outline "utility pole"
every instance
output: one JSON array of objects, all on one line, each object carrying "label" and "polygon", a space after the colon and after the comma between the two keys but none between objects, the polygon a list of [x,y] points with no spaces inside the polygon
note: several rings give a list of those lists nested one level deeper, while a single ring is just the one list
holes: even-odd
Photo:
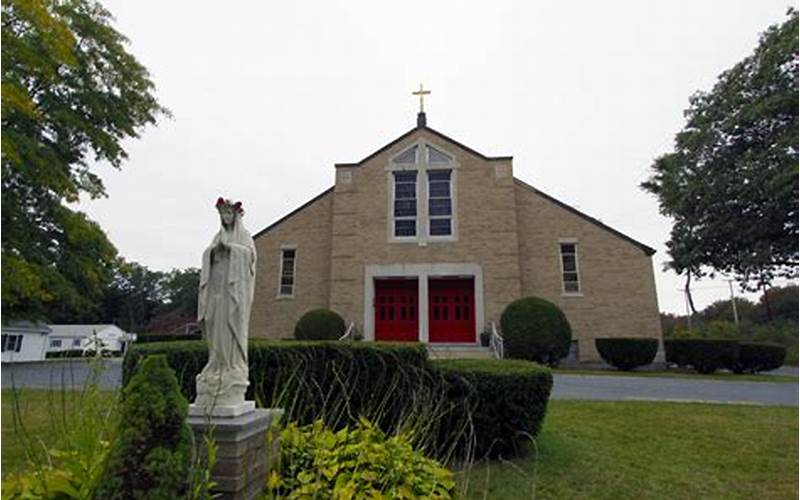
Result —
[{"label": "utility pole", "polygon": [[728,279],[730,280],[728,280],[731,298],[731,302],[733,311],[734,321],[737,326],[739,325],[739,321],[737,307],[733,288],[732,284],[733,280]]}]

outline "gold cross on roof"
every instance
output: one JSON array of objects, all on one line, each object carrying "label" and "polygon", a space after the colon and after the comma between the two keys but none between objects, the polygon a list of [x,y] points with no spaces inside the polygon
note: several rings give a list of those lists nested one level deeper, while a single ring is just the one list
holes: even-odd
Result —
[{"label": "gold cross on roof", "polygon": [[423,89],[423,85],[421,83],[418,91],[412,92],[412,95],[418,95],[420,100],[420,113],[424,113],[424,95],[428,95],[432,92],[431,91]]}]

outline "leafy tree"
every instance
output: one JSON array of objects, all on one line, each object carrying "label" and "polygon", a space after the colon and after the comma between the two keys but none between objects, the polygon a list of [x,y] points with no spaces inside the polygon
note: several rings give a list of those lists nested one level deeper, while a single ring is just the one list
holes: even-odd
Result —
[{"label": "leafy tree", "polygon": [[674,151],[656,159],[652,167],[653,175],[641,186],[658,197],[662,214],[675,219],[668,247],[673,270],[698,278],[706,270],[734,275],[742,286],[750,289],[765,288],[775,277],[797,277],[798,252],[798,12],[791,8],[784,23],[770,27],[764,32],[754,53],[721,75],[711,92],[699,92],[691,97],[685,128],[676,135]]},{"label": "leafy tree", "polygon": [[800,312],[800,306],[798,302],[798,285],[788,285],[790,286],[772,288],[764,291],[758,301],[758,315],[755,321],[762,323],[772,321],[785,321],[797,323]]},{"label": "leafy tree", "polygon": [[102,321],[116,324],[124,330],[132,332],[144,332],[147,326],[159,308],[163,305],[165,298],[163,287],[164,273],[150,270],[141,264],[121,262],[111,282],[106,290],[102,305]]},{"label": "leafy tree", "polygon": [[90,167],[90,160],[107,162],[117,169],[127,157],[121,141],[137,137],[141,129],[169,111],[158,104],[153,94],[154,86],[146,69],[124,48],[128,40],[111,26],[111,14],[93,0],[7,0],[2,5],[2,312],[5,318],[46,318],[51,307],[62,313],[71,310],[82,314],[95,311],[105,284],[111,279],[117,252],[98,225],[65,204],[77,202],[81,193],[94,198],[106,195],[102,181]]},{"label": "leafy tree", "polygon": [[175,269],[164,275],[161,286],[164,300],[154,315],[150,320],[147,327],[147,332],[167,333],[181,329],[180,333],[189,333],[193,330],[192,325],[196,321],[197,315],[199,282],[200,278],[200,271],[196,268],[188,268],[184,270]]}]

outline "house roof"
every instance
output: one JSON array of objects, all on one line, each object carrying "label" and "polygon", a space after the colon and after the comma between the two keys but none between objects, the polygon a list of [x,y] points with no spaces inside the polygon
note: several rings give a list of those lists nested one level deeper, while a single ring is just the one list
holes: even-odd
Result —
[{"label": "house roof", "polygon": [[533,192],[562,208],[605,230],[626,241],[638,247],[644,251],[646,255],[650,256],[656,253],[656,250],[630,237],[592,217],[561,201],[514,177],[514,180],[516,184]]},{"label": "house roof", "polygon": [[89,336],[96,332],[99,334],[105,330],[114,329],[118,330],[123,333],[126,333],[117,326],[113,324],[63,324],[59,325],[49,325],[52,336],[69,337],[82,337]]},{"label": "house roof", "polygon": [[47,325],[43,323],[19,320],[11,321],[2,324],[2,330],[5,332],[28,333],[36,333],[47,334],[51,332],[51,329]]},{"label": "house roof", "polygon": [[[373,158],[406,139],[417,131],[424,130],[463,149],[468,152],[486,161],[511,161],[514,156],[499,156],[489,157],[425,125],[425,121],[423,118],[422,123],[355,163],[336,163],[334,167],[360,167]],[[514,177],[514,181],[519,185],[532,191],[560,207],[565,209],[591,223],[640,248],[649,256],[653,255],[656,250],[606,225],[600,221],[549,195]],[[267,233],[283,222],[333,191],[334,185],[299,207],[258,232],[252,238],[256,238]]]}]

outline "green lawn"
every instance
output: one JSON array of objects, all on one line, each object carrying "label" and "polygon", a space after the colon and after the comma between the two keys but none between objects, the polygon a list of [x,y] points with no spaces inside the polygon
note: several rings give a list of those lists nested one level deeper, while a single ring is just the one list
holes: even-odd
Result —
[{"label": "green lawn", "polygon": [[[756,498],[761,499],[798,498],[798,408],[637,402],[590,402],[554,401],[550,404],[544,428],[537,441],[539,459],[529,458],[475,465],[469,474],[467,498],[510,499],[531,498],[535,488],[536,498],[605,498],[609,499],[672,498]],[[63,414],[60,394],[42,390],[27,390],[20,393],[19,408],[33,446],[56,446],[62,437],[59,415]],[[10,390],[2,390],[2,471],[4,476],[25,466],[25,445],[15,430]]]},{"label": "green lawn", "polygon": [[617,376],[638,377],[653,377],[682,378],[708,380],[741,381],[768,382],[779,382],[798,383],[798,377],[783,375],[741,374],[736,374],[728,372],[721,372],[710,374],[700,374],[690,370],[679,369],[659,370],[637,371],[601,370],[558,368],[552,371],[558,374],[579,375]]},{"label": "green lawn", "polygon": [[537,441],[539,460],[530,458],[479,465],[471,470],[468,498],[512,499],[531,498],[535,487],[536,498],[615,499],[700,498],[795,499],[798,495],[798,408],[635,402],[591,402],[553,401],[550,405],[544,428]]}]

